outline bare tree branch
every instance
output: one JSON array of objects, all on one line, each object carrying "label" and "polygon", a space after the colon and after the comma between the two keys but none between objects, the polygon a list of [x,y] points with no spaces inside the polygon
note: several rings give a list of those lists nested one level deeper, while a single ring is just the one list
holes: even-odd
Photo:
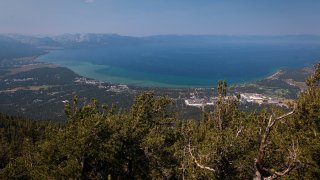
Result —
[{"label": "bare tree branch", "polygon": [[283,176],[287,174],[295,168],[297,164],[298,160],[297,161],[298,152],[298,148],[296,148],[294,143],[293,141],[292,150],[289,150],[288,162],[287,169],[286,169],[281,172],[275,172],[274,174],[278,177],[279,177]]},{"label": "bare tree branch", "polygon": [[236,136],[237,138],[239,136],[243,129],[242,125],[237,131]]},{"label": "bare tree branch", "polygon": [[294,110],[287,113],[281,116],[276,118],[275,120],[278,121],[276,120],[280,120],[294,113],[295,112],[295,108]]},{"label": "bare tree branch", "polygon": [[188,149],[191,156],[194,161],[195,164],[199,167],[203,169],[204,169],[208,170],[212,172],[216,172],[216,170],[212,168],[205,166],[199,163],[195,157],[193,156],[190,143],[189,141]]},{"label": "bare tree branch", "polygon": [[[281,172],[272,172],[268,169],[264,167],[263,160],[265,156],[270,134],[274,125],[279,121],[289,116],[294,113],[295,109],[294,110],[285,114],[275,118],[273,118],[272,114],[269,118],[269,120],[266,128],[261,140],[259,149],[257,157],[255,160],[256,174],[255,178],[258,179],[264,178],[265,179],[273,179],[287,174],[292,170],[295,168],[297,160],[297,150],[294,146],[294,143],[293,146],[293,150],[289,152],[289,157],[288,168]],[[256,177],[259,176],[261,177]]]}]

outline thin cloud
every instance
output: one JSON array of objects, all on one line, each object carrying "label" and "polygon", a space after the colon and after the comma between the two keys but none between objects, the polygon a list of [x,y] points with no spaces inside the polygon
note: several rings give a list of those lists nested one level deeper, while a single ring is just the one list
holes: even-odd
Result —
[{"label": "thin cloud", "polygon": [[95,2],[95,0],[85,0],[85,3],[91,3]]}]

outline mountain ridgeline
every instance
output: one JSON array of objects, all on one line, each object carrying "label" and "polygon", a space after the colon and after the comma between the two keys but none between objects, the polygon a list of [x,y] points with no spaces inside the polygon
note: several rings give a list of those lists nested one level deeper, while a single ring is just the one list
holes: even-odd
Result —
[{"label": "mountain ridgeline", "polygon": [[170,98],[163,96],[156,96],[151,92],[146,92],[135,97],[133,105],[127,110],[101,105],[94,99],[89,103],[81,106],[78,102],[78,98],[74,97],[73,102],[65,103],[65,110],[68,120],[65,124],[43,123],[33,122],[5,115],[0,115],[1,151],[0,177],[6,179],[133,179],[263,179],[277,179],[281,178],[296,179],[318,179],[320,172],[320,138],[319,134],[320,126],[320,64],[316,64],[314,73],[306,80],[307,87],[291,105],[289,110],[285,112],[277,108],[265,109],[261,111],[248,112],[239,110],[239,97],[226,96],[228,91],[227,82],[219,81],[217,88],[218,99],[215,108],[204,112],[201,120],[180,119],[170,107],[173,103]]},{"label": "mountain ridgeline", "polygon": [[5,36],[0,35],[0,62],[6,60],[14,58],[18,58],[22,57],[39,55],[43,54],[43,51],[35,46],[28,44],[22,43],[22,42],[12,38]]},{"label": "mountain ridgeline", "polygon": [[267,43],[300,44],[309,43],[319,44],[320,40],[320,36],[314,35],[295,35],[273,36],[247,36],[207,35],[161,35],[141,37],[136,37],[126,36],[115,34],[98,34],[89,33],[85,34],[67,34],[52,36],[40,36],[42,37],[16,34],[1,35],[0,42],[9,41],[13,41],[21,43],[25,45],[29,45],[43,49],[62,48],[96,47],[115,45],[128,45],[148,43],[191,43],[214,43],[218,44],[229,43]]}]

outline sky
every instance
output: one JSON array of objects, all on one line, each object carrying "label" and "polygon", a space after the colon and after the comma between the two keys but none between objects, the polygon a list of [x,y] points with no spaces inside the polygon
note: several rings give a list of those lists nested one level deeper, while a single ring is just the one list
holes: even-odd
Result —
[{"label": "sky", "polygon": [[0,0],[0,33],[15,33],[35,35],[54,35],[68,33],[114,33],[124,35],[139,36],[143,36],[165,34],[192,34],[235,35],[275,35],[298,34],[316,34],[320,35],[320,0]]}]

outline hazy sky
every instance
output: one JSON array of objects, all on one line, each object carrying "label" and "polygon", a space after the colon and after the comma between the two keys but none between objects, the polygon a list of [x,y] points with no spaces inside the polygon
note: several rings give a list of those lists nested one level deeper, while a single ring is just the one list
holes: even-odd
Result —
[{"label": "hazy sky", "polygon": [[126,35],[141,36],[159,34],[228,34],[237,35],[250,34],[261,35],[265,34],[269,35],[288,34],[320,34],[320,0],[0,0],[0,33],[46,34],[79,33],[84,33],[88,32],[97,33],[116,33]]}]

